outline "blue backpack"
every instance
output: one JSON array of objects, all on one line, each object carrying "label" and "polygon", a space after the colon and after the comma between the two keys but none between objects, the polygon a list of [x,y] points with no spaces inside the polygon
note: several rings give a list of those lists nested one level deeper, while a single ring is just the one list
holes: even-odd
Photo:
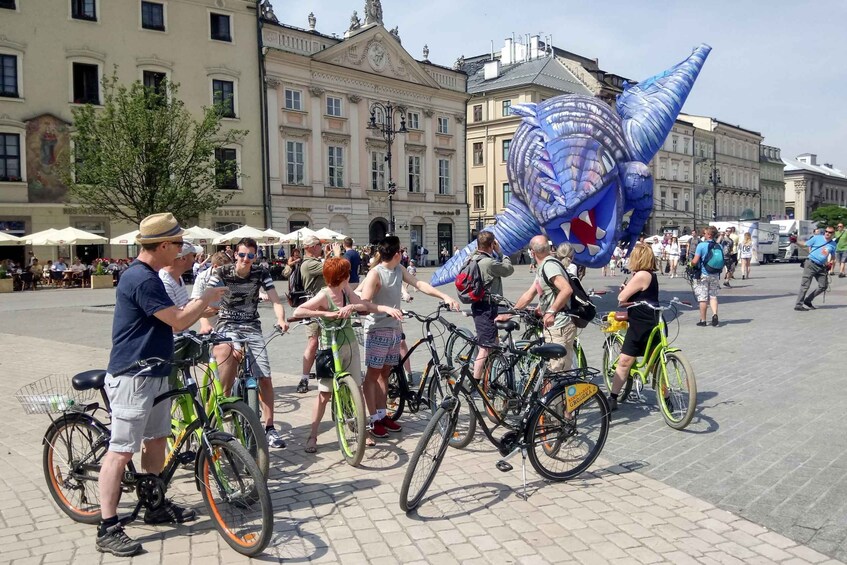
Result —
[{"label": "blue backpack", "polygon": [[712,241],[710,241],[708,245],[708,251],[703,259],[703,266],[706,272],[710,274],[720,274],[725,266],[725,262],[723,248],[718,244]]}]

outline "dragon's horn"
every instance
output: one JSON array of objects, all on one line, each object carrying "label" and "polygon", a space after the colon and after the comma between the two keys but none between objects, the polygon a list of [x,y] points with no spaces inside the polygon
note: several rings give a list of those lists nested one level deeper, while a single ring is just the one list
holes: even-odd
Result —
[{"label": "dragon's horn", "polygon": [[[504,254],[510,255],[520,250],[527,245],[532,237],[541,233],[541,228],[524,204],[518,198],[513,198],[501,214],[496,215],[496,225],[488,226],[483,230],[493,232]],[[433,286],[440,286],[453,281],[470,255],[477,249],[477,242],[473,241],[454,255],[448,262],[434,273],[430,281]]]},{"label": "dragon's horn", "polygon": [[690,57],[664,72],[633,85],[625,84],[623,93],[618,96],[616,108],[623,121],[624,136],[628,145],[633,159],[645,163],[649,162],[664,142],[681,110],[686,99],[711,49],[708,45],[702,44],[694,49]]}]

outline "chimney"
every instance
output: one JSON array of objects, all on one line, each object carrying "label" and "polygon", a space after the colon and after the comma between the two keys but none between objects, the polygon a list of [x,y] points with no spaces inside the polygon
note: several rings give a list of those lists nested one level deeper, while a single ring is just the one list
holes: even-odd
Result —
[{"label": "chimney", "polygon": [[807,154],[802,154],[797,157],[797,161],[806,164],[817,166],[817,154],[805,153]]},{"label": "chimney", "polygon": [[512,63],[512,46],[513,42],[512,38],[508,37],[505,40],[505,44],[501,52],[501,61],[503,65],[508,65]]},{"label": "chimney", "polygon": [[490,80],[499,77],[500,73],[500,60],[494,60],[485,63],[484,68],[484,80]]},{"label": "chimney", "polygon": [[530,58],[535,59],[539,57],[539,35],[533,35],[530,39]]},{"label": "chimney", "polygon": [[834,168],[832,163],[824,163],[824,167],[826,167],[832,169]]}]

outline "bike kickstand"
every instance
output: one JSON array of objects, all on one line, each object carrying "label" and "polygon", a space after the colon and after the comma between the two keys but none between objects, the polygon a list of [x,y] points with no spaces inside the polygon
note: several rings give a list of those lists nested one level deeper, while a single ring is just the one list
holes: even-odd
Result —
[{"label": "bike kickstand", "polygon": [[526,491],[527,487],[526,461],[527,457],[527,451],[525,447],[521,447],[522,463],[523,485],[523,494],[521,497],[526,501],[528,500],[528,496]]}]

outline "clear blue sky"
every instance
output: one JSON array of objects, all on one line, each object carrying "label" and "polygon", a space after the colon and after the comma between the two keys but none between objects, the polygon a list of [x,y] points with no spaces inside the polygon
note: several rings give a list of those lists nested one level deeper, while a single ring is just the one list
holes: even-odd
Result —
[{"label": "clear blue sky", "polygon": [[[627,0],[524,0],[520,2],[456,0],[383,0],[384,23],[388,29],[398,26],[403,45],[415,58],[421,58],[423,44],[429,44],[431,62],[450,66],[460,54],[467,56],[489,52],[492,39],[498,49],[506,36],[528,34],[553,35],[555,46],[598,60],[602,69],[638,80],[651,76],[687,56],[693,46],[703,41],[714,47],[683,111],[707,115],[763,133],[766,143],[780,147],[787,158],[806,152],[816,153],[820,160],[847,171],[847,114],[843,111],[847,84],[847,36],[843,27],[847,17],[847,0],[715,0],[708,2]],[[362,17],[364,0],[273,0],[278,18],[286,24],[307,28],[307,14],[315,12],[318,32],[344,34],[354,8]]]}]

